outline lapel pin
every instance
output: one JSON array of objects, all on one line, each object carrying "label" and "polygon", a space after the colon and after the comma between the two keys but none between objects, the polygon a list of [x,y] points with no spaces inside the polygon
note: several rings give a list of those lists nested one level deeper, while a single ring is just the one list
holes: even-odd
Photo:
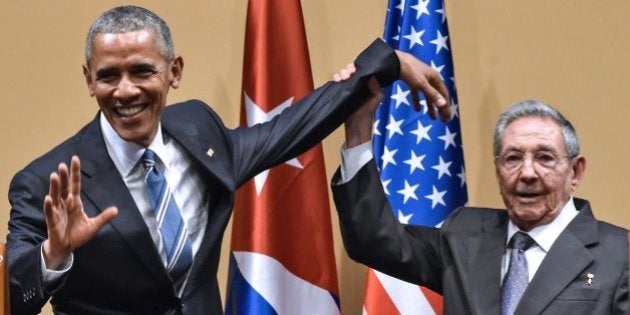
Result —
[{"label": "lapel pin", "polygon": [[209,148],[206,153],[209,157],[213,157],[214,153],[215,153],[213,149],[211,148]]},{"label": "lapel pin", "polygon": [[588,285],[592,285],[593,283],[594,278],[594,274],[591,273],[587,273],[587,280],[586,284]]}]

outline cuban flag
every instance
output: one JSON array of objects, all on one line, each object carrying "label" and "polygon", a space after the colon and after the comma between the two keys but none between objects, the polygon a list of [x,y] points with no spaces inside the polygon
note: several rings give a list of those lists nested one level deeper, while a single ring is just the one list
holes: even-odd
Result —
[{"label": "cuban flag", "polygon": [[[450,93],[452,117],[447,123],[437,120],[431,120],[427,112],[426,102],[422,101],[424,111],[416,112],[411,105],[411,96],[408,87],[401,81],[395,82],[385,93],[384,98],[376,113],[373,139],[375,158],[380,169],[382,183],[395,215],[401,223],[430,226],[438,226],[455,209],[466,204],[467,200],[466,182],[458,107],[446,14],[442,0],[390,0],[387,11],[384,38],[393,48],[411,53],[439,72]],[[373,315],[406,314],[442,314],[442,297],[427,289],[398,280],[373,270],[368,271],[363,313]]]},{"label": "cuban flag", "polygon": [[[300,156],[259,174],[238,190],[234,210],[226,314],[339,314],[339,297],[325,169],[321,144]],[[312,77],[301,9],[300,0],[251,0],[248,6],[244,55],[241,125],[249,126],[270,120],[313,89]]]}]

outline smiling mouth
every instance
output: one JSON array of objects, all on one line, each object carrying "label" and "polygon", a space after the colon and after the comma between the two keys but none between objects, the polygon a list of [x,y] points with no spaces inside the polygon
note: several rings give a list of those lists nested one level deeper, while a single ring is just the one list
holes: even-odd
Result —
[{"label": "smiling mouth", "polygon": [[147,108],[147,105],[139,105],[137,106],[132,106],[118,107],[114,108],[114,111],[119,115],[123,117],[130,117],[135,115],[141,112],[146,108]]}]

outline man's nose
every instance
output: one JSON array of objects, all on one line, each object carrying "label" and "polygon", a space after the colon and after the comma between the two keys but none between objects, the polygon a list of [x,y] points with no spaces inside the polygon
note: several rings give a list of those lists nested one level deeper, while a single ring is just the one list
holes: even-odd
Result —
[{"label": "man's nose", "polygon": [[140,90],[138,86],[127,76],[123,76],[118,83],[114,92],[113,96],[119,99],[124,100],[135,97],[140,94]]},{"label": "man's nose", "polygon": [[520,170],[520,176],[521,180],[529,181],[534,180],[537,178],[536,167],[534,160],[530,157],[525,157],[527,158],[524,158],[522,166]]}]

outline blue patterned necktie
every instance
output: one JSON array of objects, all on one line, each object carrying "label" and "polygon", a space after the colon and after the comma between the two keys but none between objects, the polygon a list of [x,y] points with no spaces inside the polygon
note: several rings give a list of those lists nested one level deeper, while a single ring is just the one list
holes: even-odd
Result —
[{"label": "blue patterned necktie", "polygon": [[150,203],[157,221],[161,237],[162,244],[167,254],[166,269],[174,284],[177,292],[180,289],[186,277],[187,272],[192,263],[192,247],[190,238],[188,236],[187,225],[181,214],[166,180],[163,174],[155,167],[156,159],[156,154],[147,148],[142,156],[142,160],[146,170],[145,181],[147,185],[147,190]]},{"label": "blue patterned necktie", "polygon": [[525,251],[533,245],[535,241],[527,234],[520,231],[514,234],[510,242],[511,251],[509,267],[504,279],[502,289],[502,315],[512,315],[514,312],[529,282],[528,269],[527,261],[525,255]]}]

